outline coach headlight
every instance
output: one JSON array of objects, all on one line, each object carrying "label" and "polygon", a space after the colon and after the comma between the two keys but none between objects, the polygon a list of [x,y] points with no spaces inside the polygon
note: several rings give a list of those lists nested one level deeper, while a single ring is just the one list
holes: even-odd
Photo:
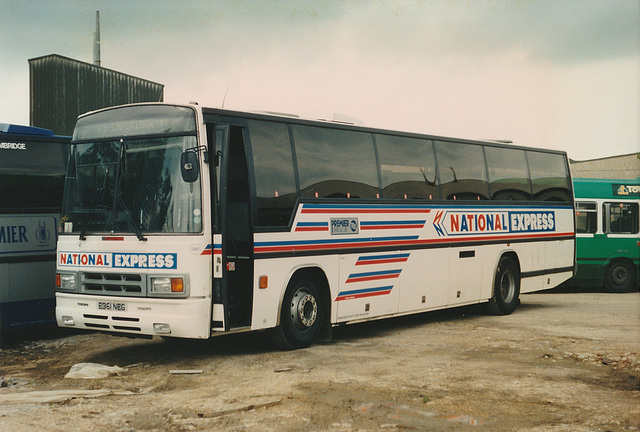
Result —
[{"label": "coach headlight", "polygon": [[76,279],[75,274],[63,273],[56,273],[56,288],[60,290],[67,291],[76,291]]},{"label": "coach headlight", "polygon": [[181,277],[151,276],[149,282],[149,295],[163,297],[163,296],[176,297],[184,296],[187,294],[186,289],[185,279]]}]

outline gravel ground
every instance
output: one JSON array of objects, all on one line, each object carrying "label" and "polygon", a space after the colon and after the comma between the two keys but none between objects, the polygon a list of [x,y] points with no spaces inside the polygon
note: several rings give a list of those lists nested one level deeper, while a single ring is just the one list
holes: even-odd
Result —
[{"label": "gravel ground", "polygon": [[[483,315],[481,307],[466,307],[337,328],[331,342],[296,351],[275,350],[264,333],[229,335],[202,342],[169,342],[126,338],[97,333],[68,333],[60,330],[46,339],[18,342],[0,351],[0,430],[10,432],[94,430],[99,431],[433,431],[611,432],[640,430],[640,293],[616,294],[567,289],[521,296],[522,304],[512,315],[500,317]],[[125,369],[106,378],[80,379],[65,378],[73,364],[93,363]]]}]

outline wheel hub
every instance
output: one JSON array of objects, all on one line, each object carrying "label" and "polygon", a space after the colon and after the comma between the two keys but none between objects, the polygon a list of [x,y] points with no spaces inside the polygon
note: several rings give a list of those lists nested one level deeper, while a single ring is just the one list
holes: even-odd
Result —
[{"label": "wheel hub", "polygon": [[296,292],[292,299],[290,313],[291,311],[292,322],[297,329],[303,331],[309,329],[316,322],[318,311],[317,301],[313,295],[304,288]]},{"label": "wheel hub", "polygon": [[512,301],[515,294],[515,281],[513,275],[509,272],[505,272],[502,276],[500,284],[500,289],[502,298],[506,304]]}]

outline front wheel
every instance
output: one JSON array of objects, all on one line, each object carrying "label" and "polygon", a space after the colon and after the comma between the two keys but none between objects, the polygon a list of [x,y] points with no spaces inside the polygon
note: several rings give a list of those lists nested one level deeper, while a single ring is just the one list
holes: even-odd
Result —
[{"label": "front wheel", "polygon": [[612,293],[624,293],[634,291],[636,280],[636,269],[631,261],[625,260],[618,260],[610,264],[607,269],[605,275],[604,284],[607,290]]},{"label": "front wheel", "polygon": [[317,337],[321,328],[323,308],[317,284],[314,280],[305,277],[292,280],[287,289],[283,301],[280,318],[280,325],[274,330],[274,342],[280,347],[286,349],[298,349],[308,347]]},{"label": "front wheel", "polygon": [[495,315],[507,315],[512,313],[516,308],[519,302],[520,284],[520,276],[519,267],[513,259],[504,255],[500,260],[497,268],[495,277],[493,295],[486,306],[488,313]]}]

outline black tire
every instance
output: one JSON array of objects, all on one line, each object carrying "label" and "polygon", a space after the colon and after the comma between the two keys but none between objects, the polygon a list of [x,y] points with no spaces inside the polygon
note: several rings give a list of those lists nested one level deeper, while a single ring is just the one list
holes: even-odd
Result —
[{"label": "black tire", "polygon": [[318,336],[321,327],[323,316],[323,308],[317,282],[310,278],[303,277],[292,279],[284,295],[280,318],[280,325],[274,330],[273,339],[276,345],[283,349],[299,349],[309,347]]},{"label": "black tire", "polygon": [[486,305],[487,312],[493,315],[506,315],[510,314],[515,310],[519,303],[520,283],[520,274],[519,267],[513,259],[507,256],[503,256],[500,260],[496,271],[494,283],[493,296]]},{"label": "black tire", "polygon": [[637,279],[636,269],[632,262],[622,259],[624,260],[616,260],[609,265],[606,270],[604,280],[604,285],[607,290],[612,293],[625,293],[633,291],[636,287],[636,277]]}]

